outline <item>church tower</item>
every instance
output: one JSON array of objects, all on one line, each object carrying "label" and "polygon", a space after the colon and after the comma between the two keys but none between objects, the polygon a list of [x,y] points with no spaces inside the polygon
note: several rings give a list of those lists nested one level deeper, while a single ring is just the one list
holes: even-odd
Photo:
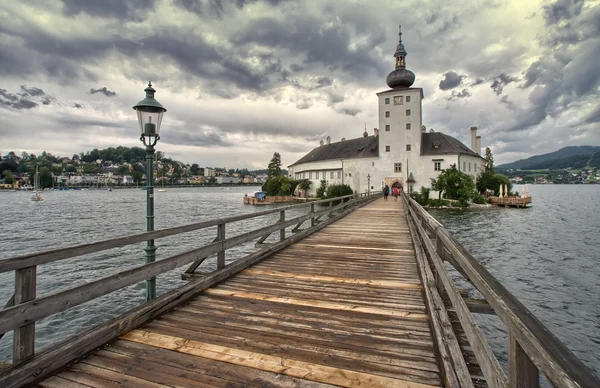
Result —
[{"label": "church tower", "polygon": [[419,165],[420,161],[422,122],[422,104],[423,92],[422,88],[412,88],[415,78],[415,74],[406,68],[406,60],[407,52],[402,41],[402,33],[400,28],[397,47],[394,54],[395,62],[395,68],[387,77],[386,82],[391,89],[377,94],[379,101],[379,143],[380,169],[390,174],[386,177],[386,185],[398,181],[403,187],[404,191],[409,191],[411,172]]}]

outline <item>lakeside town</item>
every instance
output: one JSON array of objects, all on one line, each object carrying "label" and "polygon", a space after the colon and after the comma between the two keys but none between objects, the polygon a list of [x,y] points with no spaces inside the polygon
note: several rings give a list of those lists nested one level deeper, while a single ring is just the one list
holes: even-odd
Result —
[{"label": "lakeside town", "polygon": [[[62,157],[43,152],[38,156],[24,152],[20,156],[12,151],[0,156],[0,169],[3,173],[0,183],[0,189],[9,190],[32,190],[36,168],[39,168],[39,180],[41,189],[92,188],[122,188],[146,185],[145,164],[145,151],[140,148],[117,147],[104,150],[96,150],[86,153],[75,154],[71,157]],[[227,169],[223,167],[201,167],[197,164],[188,164],[165,157],[164,153],[156,152],[154,164],[154,186],[247,185],[261,185],[267,180],[267,170]]]}]

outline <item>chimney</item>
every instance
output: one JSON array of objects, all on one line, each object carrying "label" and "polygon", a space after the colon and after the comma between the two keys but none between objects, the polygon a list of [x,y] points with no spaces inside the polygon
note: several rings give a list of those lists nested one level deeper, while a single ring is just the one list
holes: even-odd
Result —
[{"label": "chimney", "polygon": [[376,128],[374,128],[374,136],[377,137],[378,137],[379,130]]},{"label": "chimney", "polygon": [[476,136],[476,150],[473,150],[479,155],[481,155],[481,136]]},{"label": "chimney", "polygon": [[331,137],[329,136],[327,136],[326,139],[326,144],[329,145],[331,141]]},{"label": "chimney", "polygon": [[345,138],[341,138],[341,142],[345,141],[347,139]]},{"label": "chimney", "polygon": [[322,146],[324,145],[324,141],[322,140],[320,140],[320,144],[319,142],[320,146]]},{"label": "chimney", "polygon": [[470,147],[472,151],[477,152],[476,149],[477,146],[476,141],[477,141],[476,139],[477,127],[474,127],[474,126],[470,128],[471,134],[471,147]]},{"label": "chimney", "polygon": [[422,133],[426,133],[426,126],[424,125],[422,125],[421,130]]}]

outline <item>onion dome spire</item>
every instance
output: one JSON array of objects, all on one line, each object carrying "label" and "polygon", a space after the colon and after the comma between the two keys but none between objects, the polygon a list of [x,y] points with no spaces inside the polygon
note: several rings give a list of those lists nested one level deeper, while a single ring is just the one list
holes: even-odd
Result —
[{"label": "onion dome spire", "polygon": [[402,40],[401,24],[399,25],[398,44],[394,54],[395,60],[395,70],[390,73],[387,78],[386,81],[389,87],[394,88],[408,88],[414,83],[415,77],[414,73],[406,69],[406,64],[405,60],[407,53]]}]

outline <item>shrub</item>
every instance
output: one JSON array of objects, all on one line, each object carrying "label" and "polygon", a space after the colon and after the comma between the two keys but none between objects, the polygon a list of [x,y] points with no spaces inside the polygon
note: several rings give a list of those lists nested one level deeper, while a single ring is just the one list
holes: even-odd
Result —
[{"label": "shrub", "polygon": [[[292,191],[292,181],[286,176],[277,176],[267,180],[262,187],[262,191],[265,191],[268,196],[285,195],[289,195]],[[297,183],[297,181],[294,185],[294,189]]]},{"label": "shrub", "polygon": [[317,189],[316,192],[316,196],[319,198],[323,198],[325,194],[327,189],[326,180],[322,180],[320,181],[320,185]]},{"label": "shrub", "polygon": [[478,204],[484,204],[487,202],[486,199],[481,195],[477,194],[473,196],[472,201],[473,203]]},{"label": "shrub", "polygon": [[448,206],[449,202],[446,200],[434,199],[430,199],[428,203],[429,206],[434,207]]},{"label": "shrub", "polygon": [[[353,191],[351,187],[347,185],[332,185],[326,188],[328,189],[326,190],[328,198],[332,198],[344,196],[348,195],[353,194]],[[333,205],[331,206],[335,206],[341,202],[340,200],[336,200],[338,201],[333,201]],[[344,200],[345,201],[348,199]]]}]

